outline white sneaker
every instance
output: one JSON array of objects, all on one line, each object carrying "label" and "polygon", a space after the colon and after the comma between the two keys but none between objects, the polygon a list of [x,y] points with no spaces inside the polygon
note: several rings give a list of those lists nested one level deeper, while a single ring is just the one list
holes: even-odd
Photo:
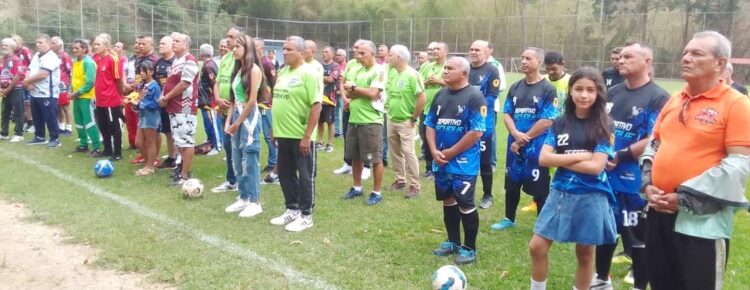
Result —
[{"label": "white sneaker", "polygon": [[366,167],[363,167],[363,170],[361,175],[361,179],[364,180],[368,180],[371,175],[371,169]]},{"label": "white sneaker", "polygon": [[598,278],[596,273],[594,273],[592,279],[591,284],[589,289],[592,290],[610,290],[614,289],[612,284],[611,279],[603,280]]},{"label": "white sneaker", "polygon": [[209,156],[213,156],[219,154],[219,151],[215,149],[210,150],[206,155]]},{"label": "white sneaker", "polygon": [[274,225],[285,225],[295,220],[300,216],[300,212],[297,210],[293,210],[287,209],[284,214],[275,218],[274,218],[269,222]]},{"label": "white sneaker", "polygon": [[237,199],[234,203],[230,205],[225,208],[225,212],[229,213],[233,213],[242,211],[243,210],[251,203],[247,201],[240,198],[237,198]]},{"label": "white sneaker", "polygon": [[313,225],[312,215],[302,215],[290,223],[285,226],[285,230],[292,232],[299,232],[312,227]]},{"label": "white sneaker", "polygon": [[11,143],[15,143],[20,142],[24,140],[23,136],[14,135],[10,140],[9,142]]},{"label": "white sneaker", "polygon": [[9,136],[5,135],[0,135],[0,140],[9,140],[10,138]]},{"label": "white sneaker", "polygon": [[255,216],[263,212],[261,205],[259,203],[249,202],[247,206],[239,213],[239,217],[251,217]]},{"label": "white sneaker", "polygon": [[349,165],[345,163],[340,168],[333,171],[333,173],[338,175],[345,174],[350,174],[352,170],[352,167]]},{"label": "white sneaker", "polygon": [[217,193],[229,191],[234,191],[238,190],[238,186],[236,184],[232,184],[227,181],[226,181],[220,185],[213,188],[210,190],[214,193]]}]

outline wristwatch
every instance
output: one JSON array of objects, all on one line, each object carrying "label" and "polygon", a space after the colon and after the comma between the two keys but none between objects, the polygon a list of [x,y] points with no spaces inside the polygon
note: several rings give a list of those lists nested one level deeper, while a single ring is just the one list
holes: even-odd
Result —
[{"label": "wristwatch", "polygon": [[412,117],[410,119],[412,123],[416,123],[418,120],[418,118]]}]

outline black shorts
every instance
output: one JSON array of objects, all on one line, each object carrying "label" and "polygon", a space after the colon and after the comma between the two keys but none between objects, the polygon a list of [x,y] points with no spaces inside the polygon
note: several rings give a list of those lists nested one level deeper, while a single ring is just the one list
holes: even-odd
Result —
[{"label": "black shorts", "polygon": [[336,107],[331,105],[323,104],[322,107],[318,123],[320,124],[324,124],[325,123],[329,124],[333,123],[334,119],[334,115]]},{"label": "black shorts", "polygon": [[615,193],[617,205],[614,209],[615,218],[617,222],[617,230],[621,235],[623,239],[623,243],[632,247],[639,248],[645,247],[645,215],[646,201],[636,194],[631,194],[620,192]]},{"label": "black shorts", "polygon": [[435,172],[434,176],[436,197],[437,200],[444,200],[452,197],[456,199],[459,207],[465,209],[471,209],[475,208],[474,198],[475,192],[475,187],[477,176],[475,175],[465,175],[453,174],[442,172]]},{"label": "black shorts", "polygon": [[160,108],[159,111],[160,111],[161,125],[158,132],[166,134],[171,134],[171,129],[169,113],[167,113],[165,108]]},{"label": "black shorts", "polygon": [[550,185],[550,176],[549,169],[544,167],[537,169],[532,174],[534,178],[519,182],[514,181],[506,172],[504,183],[505,182],[504,187],[506,191],[516,192],[522,190],[533,197],[540,198],[545,198],[549,195]]},{"label": "black shorts", "polygon": [[495,132],[484,132],[484,133],[480,140],[480,171],[482,175],[488,174],[492,176],[492,153],[495,149],[492,145],[492,140]]}]

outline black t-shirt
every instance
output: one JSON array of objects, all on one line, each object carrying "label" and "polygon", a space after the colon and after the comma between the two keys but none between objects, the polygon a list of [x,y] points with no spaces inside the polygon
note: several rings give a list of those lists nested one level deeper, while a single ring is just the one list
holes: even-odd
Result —
[{"label": "black t-shirt", "polygon": [[[155,68],[160,58],[158,55],[154,54],[149,54],[151,55],[145,56],[137,57],[134,62],[135,74],[135,84],[140,88],[146,84],[142,84],[142,80],[140,74],[140,67],[142,63],[146,60],[148,60],[152,63],[152,67]],[[153,76],[155,80],[156,78],[156,71],[154,68],[154,72]]]},{"label": "black t-shirt", "polygon": [[747,88],[743,85],[736,82],[734,82],[731,86],[731,87],[744,95],[748,96],[748,92]]},{"label": "black t-shirt", "polygon": [[605,83],[605,85],[608,89],[614,86],[623,82],[624,80],[623,78],[618,71],[613,68],[609,68],[605,69],[602,73],[603,78]]},{"label": "black t-shirt", "polygon": [[160,58],[155,65],[154,78],[160,85],[162,89],[163,89],[168,77],[168,75],[175,57],[169,59]]},{"label": "black t-shirt", "polygon": [[494,129],[496,121],[496,112],[492,109],[499,93],[499,88],[500,84],[498,68],[488,62],[485,63],[485,64],[479,67],[471,67],[469,74],[469,84],[476,88],[482,93],[486,100],[487,106],[491,109],[487,112],[486,123],[486,128],[487,132],[494,132]]}]

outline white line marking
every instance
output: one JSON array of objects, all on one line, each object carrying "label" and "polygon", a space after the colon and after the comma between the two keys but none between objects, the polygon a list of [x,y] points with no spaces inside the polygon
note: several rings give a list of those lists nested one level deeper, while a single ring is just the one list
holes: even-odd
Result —
[{"label": "white line marking", "polygon": [[294,269],[282,261],[272,259],[264,257],[240,245],[227,240],[219,236],[211,235],[172,218],[166,215],[156,212],[136,202],[105,190],[97,186],[73,177],[46,165],[35,160],[12,153],[5,149],[0,148],[0,153],[6,157],[16,160],[37,168],[67,182],[84,188],[93,194],[101,197],[109,199],[141,215],[170,226],[204,243],[219,249],[225,252],[245,258],[262,268],[268,268],[283,275],[286,279],[318,289],[337,289],[339,288],[329,283],[318,277],[305,274]]}]

